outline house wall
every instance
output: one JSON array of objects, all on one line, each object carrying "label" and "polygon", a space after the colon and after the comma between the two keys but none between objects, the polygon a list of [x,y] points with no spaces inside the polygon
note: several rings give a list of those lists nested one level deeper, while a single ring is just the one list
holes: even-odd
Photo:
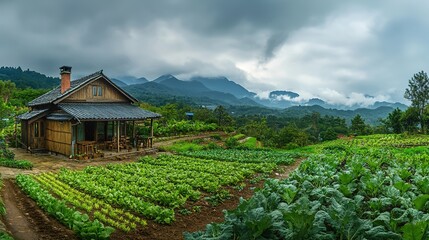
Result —
[{"label": "house wall", "polygon": [[29,144],[28,139],[29,138],[28,133],[29,132],[28,127],[28,121],[26,120],[22,120],[21,125],[21,136],[22,148],[26,149],[27,148]]},{"label": "house wall", "polygon": [[[119,91],[109,84],[103,79],[100,79],[93,82],[70,96],[62,102],[128,102],[129,100],[124,96]],[[102,96],[93,96],[93,86],[100,86],[102,89]]]},{"label": "house wall", "polygon": [[69,122],[58,121],[46,120],[45,135],[45,140],[46,148],[51,151],[63,154],[67,156],[71,154],[72,130],[71,123]]}]

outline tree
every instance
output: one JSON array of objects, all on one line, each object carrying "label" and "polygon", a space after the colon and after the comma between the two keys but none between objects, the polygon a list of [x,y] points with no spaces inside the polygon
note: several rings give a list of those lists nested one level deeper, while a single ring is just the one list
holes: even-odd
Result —
[{"label": "tree", "polygon": [[417,109],[413,107],[409,107],[402,115],[400,120],[402,125],[406,131],[411,132],[416,132],[417,130],[417,125],[419,122],[418,110]]},{"label": "tree", "polygon": [[322,141],[326,141],[333,140],[337,139],[337,134],[332,127],[329,127],[326,131],[322,131],[320,134],[320,139],[321,137]]},{"label": "tree", "polygon": [[224,107],[220,105],[214,110],[214,114],[217,119],[218,122],[217,122],[219,126],[228,126],[232,125],[233,121],[232,117],[230,116]]},{"label": "tree", "polygon": [[425,72],[422,71],[415,74],[409,81],[408,87],[405,92],[404,97],[405,98],[411,101],[411,106],[417,110],[420,126],[423,133],[426,133],[426,127],[424,119],[424,113],[425,109],[429,102],[429,78]]},{"label": "tree", "polygon": [[387,127],[392,130],[393,133],[401,133],[403,130],[403,128],[401,120],[403,113],[399,108],[397,108],[391,112],[388,116],[385,123],[386,123]]},{"label": "tree", "polygon": [[361,135],[365,135],[366,133],[366,126],[364,121],[360,115],[358,113],[351,121],[351,129],[354,134]]},{"label": "tree", "polygon": [[16,88],[15,84],[13,82],[9,81],[0,81],[0,98],[1,98],[3,102],[7,104],[14,91]]}]

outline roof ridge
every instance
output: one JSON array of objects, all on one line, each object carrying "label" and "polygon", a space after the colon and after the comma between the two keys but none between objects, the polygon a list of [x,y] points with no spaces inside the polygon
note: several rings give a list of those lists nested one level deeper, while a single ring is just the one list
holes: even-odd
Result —
[{"label": "roof ridge", "polygon": [[103,73],[103,70],[102,69],[93,73],[82,77],[78,79],[72,80],[71,81],[71,82],[78,81],[86,79],[89,79],[94,77]]},{"label": "roof ridge", "polygon": [[51,103],[60,98],[72,92],[89,81],[90,80],[98,76],[103,75],[103,70],[99,70],[99,71],[93,73],[85,76],[78,79],[73,80],[70,82],[71,84],[70,88],[68,89],[63,93],[60,92],[61,84],[44,94],[31,101],[26,105],[30,106],[34,106]]}]

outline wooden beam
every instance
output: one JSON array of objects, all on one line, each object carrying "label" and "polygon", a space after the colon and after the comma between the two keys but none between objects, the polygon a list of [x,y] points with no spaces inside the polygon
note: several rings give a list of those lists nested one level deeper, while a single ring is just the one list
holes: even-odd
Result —
[{"label": "wooden beam", "polygon": [[153,142],[153,120],[152,117],[150,123],[151,130],[150,141],[150,145],[149,143],[150,146],[148,147],[152,148]]},{"label": "wooden beam", "polygon": [[119,146],[120,142],[120,121],[117,121],[117,152],[121,151],[120,150],[120,144]]},{"label": "wooden beam", "polygon": [[133,141],[132,143],[133,147],[136,147],[136,132],[135,125],[135,121],[132,122],[133,124],[132,140],[133,138],[132,142]]}]

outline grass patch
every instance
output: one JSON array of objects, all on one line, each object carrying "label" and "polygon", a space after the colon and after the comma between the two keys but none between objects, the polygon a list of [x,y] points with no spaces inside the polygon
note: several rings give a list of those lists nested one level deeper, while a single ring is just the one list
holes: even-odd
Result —
[{"label": "grass patch", "polygon": [[27,169],[31,169],[33,168],[33,164],[30,162],[26,160],[13,160],[0,158],[0,166],[8,167],[10,168]]},{"label": "grass patch", "polygon": [[195,151],[203,150],[204,148],[205,147],[201,145],[193,142],[179,141],[177,142],[176,142],[172,145],[168,146],[164,146],[160,148],[161,150],[175,152]]},{"label": "grass patch", "polygon": [[246,141],[240,144],[240,147],[242,147],[246,149],[253,149],[258,148],[258,142],[256,138],[254,137],[249,137]]},{"label": "grass patch", "polygon": [[245,138],[247,136],[243,134],[236,134],[238,135],[235,135],[231,138],[237,139],[235,140],[240,140]]}]

